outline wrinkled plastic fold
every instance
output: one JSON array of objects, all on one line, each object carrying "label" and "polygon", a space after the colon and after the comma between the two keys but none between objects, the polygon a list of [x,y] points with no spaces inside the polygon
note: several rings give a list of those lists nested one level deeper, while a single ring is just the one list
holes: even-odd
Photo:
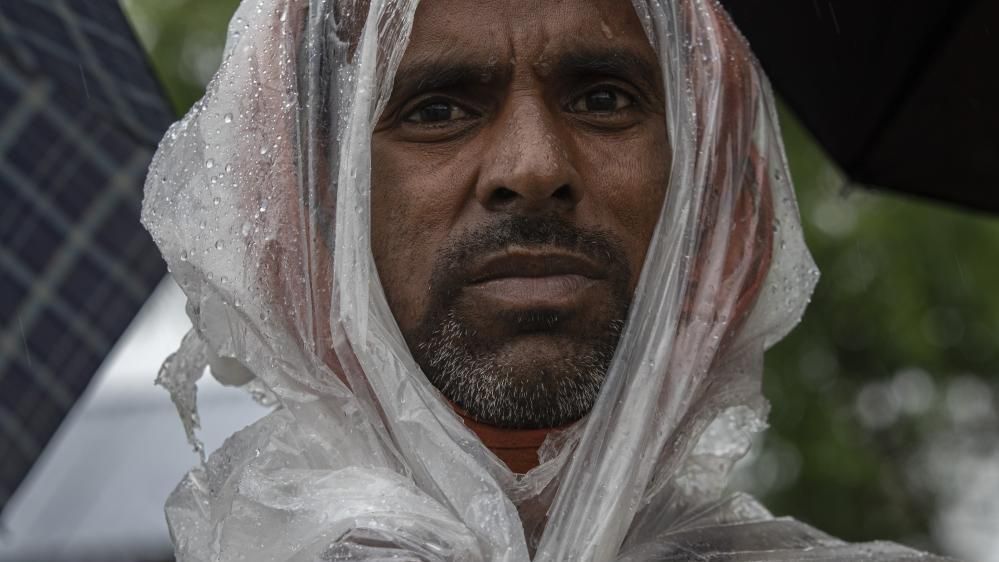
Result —
[{"label": "wrinkled plastic fold", "polygon": [[[417,0],[244,0],[230,24],[223,63],[204,96],[165,136],[149,170],[142,217],[187,299],[193,330],[157,380],[171,392],[192,442],[196,443],[195,383],[206,366],[225,384],[245,387],[280,407],[232,437],[180,483],[167,502],[167,517],[180,561],[376,559],[490,561],[561,560],[910,560],[919,554],[891,544],[849,545],[792,520],[774,518],[748,495],[725,495],[729,472],[765,424],[767,405],[760,392],[763,351],[785,335],[801,316],[818,275],[802,238],[770,88],[742,38],[716,3],[697,0],[637,0],[620,8],[636,10],[662,65],[672,167],[667,193],[621,339],[596,405],[585,419],[549,437],[540,453],[542,465],[525,475],[514,474],[469,430],[417,366],[388,307],[371,253],[371,137],[407,43]],[[758,295],[750,307],[739,307],[740,294]]]}]

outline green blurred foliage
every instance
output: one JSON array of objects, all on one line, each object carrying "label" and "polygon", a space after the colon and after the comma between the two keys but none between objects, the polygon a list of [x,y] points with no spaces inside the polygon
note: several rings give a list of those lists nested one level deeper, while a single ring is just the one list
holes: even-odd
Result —
[{"label": "green blurred foliage", "polygon": [[205,85],[219,65],[226,36],[226,26],[240,0],[119,0],[152,60],[153,66],[175,110],[181,115],[203,94]]},{"label": "green blurred foliage", "polygon": [[[764,391],[772,403],[771,426],[762,450],[777,459],[766,466],[795,472],[760,491],[767,505],[776,513],[791,514],[849,540],[890,539],[940,550],[930,531],[948,483],[932,481],[933,446],[943,434],[973,436],[987,446],[998,438],[993,400],[999,380],[999,225],[998,217],[956,209],[941,203],[851,188],[793,118],[782,115],[785,139],[808,243],[823,274],[802,324],[766,355]],[[970,403],[963,395],[976,391]]]},{"label": "green blurred foliage", "polygon": [[[999,437],[993,400],[999,384],[999,219],[922,200],[852,188],[790,115],[783,113],[784,134],[808,243],[823,274],[805,318],[792,334],[768,353],[764,389],[772,403],[771,426],[736,479],[740,486],[758,494],[774,513],[796,516],[832,534],[851,541],[887,539],[943,551],[933,526],[949,487],[932,467],[953,459],[933,459],[939,439],[968,441],[970,449],[993,447]],[[238,4],[236,0],[122,0],[177,110],[183,112],[202,94],[204,84],[219,64],[227,21]]]}]

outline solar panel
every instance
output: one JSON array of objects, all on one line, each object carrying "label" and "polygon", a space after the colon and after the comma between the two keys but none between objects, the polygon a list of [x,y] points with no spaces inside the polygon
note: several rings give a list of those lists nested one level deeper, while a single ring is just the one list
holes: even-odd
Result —
[{"label": "solar panel", "polygon": [[1,510],[137,311],[165,273],[164,263],[139,221],[143,179],[157,143],[174,117],[116,0],[21,0],[0,3],[0,322],[0,506]]}]

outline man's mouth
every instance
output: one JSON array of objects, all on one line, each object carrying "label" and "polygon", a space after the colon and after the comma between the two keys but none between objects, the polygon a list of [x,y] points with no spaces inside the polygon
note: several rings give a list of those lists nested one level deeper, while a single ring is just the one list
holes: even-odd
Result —
[{"label": "man's mouth", "polygon": [[606,278],[606,271],[600,265],[584,256],[554,249],[513,247],[487,257],[473,268],[466,287],[470,294],[485,304],[509,310],[567,310],[578,307],[585,300],[587,293]]}]

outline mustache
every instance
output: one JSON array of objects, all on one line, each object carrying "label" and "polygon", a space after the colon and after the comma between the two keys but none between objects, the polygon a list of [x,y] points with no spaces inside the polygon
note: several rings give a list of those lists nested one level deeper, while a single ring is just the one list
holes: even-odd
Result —
[{"label": "mustache", "polygon": [[609,233],[580,228],[559,215],[507,215],[490,224],[463,233],[438,253],[431,277],[431,292],[438,302],[451,300],[470,279],[472,266],[483,256],[501,251],[512,246],[553,248],[581,255],[607,268],[608,278],[626,283],[630,273],[627,257],[621,242]]}]

